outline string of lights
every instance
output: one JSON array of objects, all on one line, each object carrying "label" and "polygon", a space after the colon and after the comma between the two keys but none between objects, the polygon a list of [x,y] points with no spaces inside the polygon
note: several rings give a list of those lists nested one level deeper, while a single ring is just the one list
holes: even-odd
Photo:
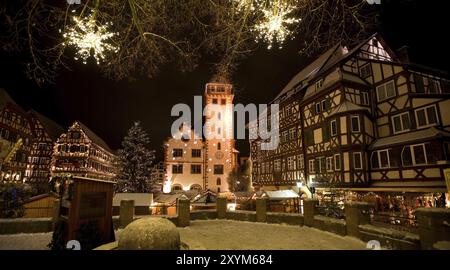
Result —
[{"label": "string of lights", "polygon": [[84,18],[73,16],[73,20],[74,24],[66,28],[63,34],[64,39],[66,40],[62,45],[69,46],[74,46],[77,50],[74,59],[79,60],[86,64],[89,57],[93,57],[98,65],[105,60],[107,53],[117,53],[120,48],[112,43],[112,38],[119,34],[108,31],[113,24],[112,22],[107,22],[103,25],[100,25],[93,14],[92,14]]}]

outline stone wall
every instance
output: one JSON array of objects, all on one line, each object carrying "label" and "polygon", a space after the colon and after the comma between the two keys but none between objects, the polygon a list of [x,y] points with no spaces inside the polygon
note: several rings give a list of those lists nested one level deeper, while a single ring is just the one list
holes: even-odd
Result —
[{"label": "stone wall", "polygon": [[315,215],[317,216],[314,216],[314,220],[313,227],[314,227],[321,230],[330,232],[343,236],[347,235],[347,231],[346,222],[345,220],[337,219],[319,215]]},{"label": "stone wall", "polygon": [[282,213],[268,212],[266,222],[268,223],[283,224],[294,225],[303,226],[304,222],[304,216],[300,214]]},{"label": "stone wall", "polygon": [[192,211],[190,216],[191,220],[210,220],[217,219],[217,212],[214,208],[214,210],[208,210],[196,211]]},{"label": "stone wall", "polygon": [[252,211],[245,211],[237,210],[235,211],[227,211],[226,214],[226,219],[241,221],[256,222],[256,212]]},{"label": "stone wall", "polygon": [[53,223],[51,218],[19,218],[17,219],[0,219],[0,234],[9,234],[30,233],[40,233],[51,232]]},{"label": "stone wall", "polygon": [[360,225],[359,228],[360,239],[367,242],[373,240],[379,241],[382,246],[390,249],[401,250],[420,250],[420,240],[419,235],[408,232],[400,231],[388,228],[383,228],[367,224],[368,225]]}]

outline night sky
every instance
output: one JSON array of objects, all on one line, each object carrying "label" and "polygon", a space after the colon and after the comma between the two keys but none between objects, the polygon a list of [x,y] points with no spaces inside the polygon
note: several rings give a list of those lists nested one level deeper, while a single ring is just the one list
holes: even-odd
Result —
[{"label": "night sky", "polygon": [[[117,82],[103,78],[92,65],[76,67],[71,71],[63,70],[54,85],[44,85],[41,89],[32,81],[26,79],[20,57],[7,55],[0,49],[0,87],[4,87],[16,102],[26,110],[32,108],[51,118],[66,128],[75,120],[80,120],[100,136],[114,149],[119,148],[121,140],[134,121],[140,121],[152,139],[151,147],[157,150],[157,158],[162,160],[162,141],[170,135],[170,126],[175,118],[169,117],[172,106],[178,103],[193,104],[194,95],[203,95],[204,86],[213,75],[211,63],[201,63],[197,69],[188,73],[182,73],[167,66],[162,68],[160,73],[153,79],[140,79],[132,82],[126,81]],[[449,11],[447,1],[437,0],[432,1],[428,0],[381,0],[383,4],[380,8],[380,23],[379,30],[394,50],[406,44],[410,47],[411,61],[446,71],[450,70],[450,62],[448,42]],[[236,93],[235,103],[266,103],[276,96],[294,75],[312,60],[298,54],[300,38],[286,44],[283,50],[266,50],[264,46],[242,62],[232,78]],[[248,142],[240,141],[237,146],[243,155],[248,155]]]}]

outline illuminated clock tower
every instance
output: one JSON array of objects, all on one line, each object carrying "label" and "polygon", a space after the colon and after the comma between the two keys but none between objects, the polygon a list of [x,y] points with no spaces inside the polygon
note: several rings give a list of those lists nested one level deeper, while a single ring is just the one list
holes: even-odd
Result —
[{"label": "illuminated clock tower", "polygon": [[235,149],[235,142],[233,138],[233,101],[234,97],[232,84],[216,83],[207,83],[205,91],[205,121],[204,136],[206,137],[205,144],[206,155],[205,156],[205,188],[219,193],[229,191],[227,180],[229,173],[236,167],[237,161],[237,152]]}]

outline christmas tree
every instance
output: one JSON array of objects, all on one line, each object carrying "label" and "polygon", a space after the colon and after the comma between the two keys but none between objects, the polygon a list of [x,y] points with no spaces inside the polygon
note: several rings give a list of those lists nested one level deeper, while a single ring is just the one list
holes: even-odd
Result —
[{"label": "christmas tree", "polygon": [[122,149],[118,150],[118,158],[117,162],[118,168],[116,192],[143,193],[150,192],[152,186],[150,174],[151,166],[155,157],[153,150],[149,150],[147,147],[150,141],[147,133],[142,128],[139,122],[135,122],[133,126],[129,129],[127,134],[122,142]]}]

